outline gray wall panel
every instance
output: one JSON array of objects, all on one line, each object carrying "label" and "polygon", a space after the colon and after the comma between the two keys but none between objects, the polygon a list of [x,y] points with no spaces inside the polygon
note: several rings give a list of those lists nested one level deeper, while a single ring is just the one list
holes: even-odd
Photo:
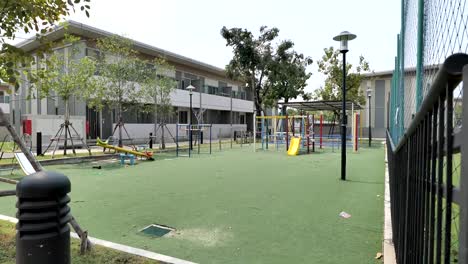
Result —
[{"label": "gray wall panel", "polygon": [[54,102],[53,98],[49,97],[45,100],[47,100],[47,115],[54,115],[56,114],[55,107],[55,100]]},{"label": "gray wall panel", "polygon": [[374,128],[384,128],[385,126],[385,80],[376,80],[375,87],[375,112],[374,116],[375,124]]}]

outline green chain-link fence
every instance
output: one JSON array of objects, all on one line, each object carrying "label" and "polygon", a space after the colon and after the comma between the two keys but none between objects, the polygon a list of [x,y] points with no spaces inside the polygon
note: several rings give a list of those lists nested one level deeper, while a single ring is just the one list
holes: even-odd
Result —
[{"label": "green chain-link fence", "polygon": [[[396,145],[402,140],[414,117],[417,113],[428,92],[441,65],[449,55],[457,53],[468,53],[468,0],[401,0],[401,31],[397,38],[397,55],[395,59],[395,68],[393,74],[389,106],[389,131],[392,141]],[[442,252],[443,255],[451,255],[449,262],[456,263],[458,254],[459,214],[458,205],[450,206],[452,223],[451,238],[448,240],[451,244],[450,252]],[[453,91],[453,126],[455,132],[462,127],[462,97],[463,93],[462,83]],[[451,163],[453,182],[454,188],[458,188],[461,177],[461,154],[455,154]],[[443,222],[447,221],[446,217],[435,220]],[[443,167],[447,168],[447,161],[443,160]],[[447,202],[443,201],[443,211],[447,206]],[[448,239],[444,237],[437,238],[443,241]],[[433,263],[429,258],[426,263]]]},{"label": "green chain-link fence", "polygon": [[[468,9],[467,0],[402,0],[401,32],[397,37],[397,55],[395,59],[395,66],[392,83],[390,103],[390,112],[389,129],[394,142],[398,143],[405,130],[410,124],[412,119],[418,110],[436,74],[440,64],[450,55],[459,52],[468,53]],[[457,88],[454,95],[455,113],[455,123],[460,125],[461,111],[461,102],[462,88]]]}]

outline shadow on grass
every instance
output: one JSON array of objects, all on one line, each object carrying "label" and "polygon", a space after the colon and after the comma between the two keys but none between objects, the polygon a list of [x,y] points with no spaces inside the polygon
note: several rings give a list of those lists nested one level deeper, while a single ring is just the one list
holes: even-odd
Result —
[{"label": "shadow on grass", "polygon": [[382,185],[385,183],[382,181],[371,181],[355,180],[351,180],[347,179],[346,182],[354,183],[365,184]]},{"label": "shadow on grass", "polygon": [[350,223],[346,223],[347,226],[351,227],[353,231],[358,232],[358,230],[367,232],[371,233],[380,234],[382,231],[383,230],[379,227],[372,228],[372,227],[361,225]]}]

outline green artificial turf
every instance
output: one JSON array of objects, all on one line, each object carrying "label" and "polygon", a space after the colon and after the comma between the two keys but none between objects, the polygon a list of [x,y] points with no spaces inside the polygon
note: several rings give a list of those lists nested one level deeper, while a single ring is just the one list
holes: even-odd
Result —
[{"label": "green artificial turf", "polygon": [[[380,251],[383,230],[384,148],[361,149],[359,153],[348,152],[348,182],[340,181],[340,152],[326,152],[290,157],[284,151],[252,152],[252,147],[241,149],[227,150],[210,155],[196,155],[192,158],[171,158],[122,167],[117,164],[102,163],[103,169],[99,170],[90,168],[95,164],[51,166],[46,169],[59,171],[69,176],[72,183],[71,203],[72,213],[91,236],[201,263],[377,263],[373,256]],[[159,239],[143,235],[138,231],[151,224],[158,224],[173,227],[177,230]],[[13,197],[0,199],[0,213],[13,216],[15,212]],[[341,210],[351,214],[351,218],[345,219],[338,216]],[[1,183],[0,188],[7,189],[12,187]]]}]

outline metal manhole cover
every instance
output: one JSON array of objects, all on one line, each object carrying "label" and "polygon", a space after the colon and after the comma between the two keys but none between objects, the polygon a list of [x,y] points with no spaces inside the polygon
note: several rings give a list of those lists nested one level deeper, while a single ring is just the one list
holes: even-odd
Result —
[{"label": "metal manhole cover", "polygon": [[161,237],[175,230],[174,228],[169,227],[161,225],[153,224],[152,224],[148,226],[139,231],[143,233],[143,234],[155,237]]}]

